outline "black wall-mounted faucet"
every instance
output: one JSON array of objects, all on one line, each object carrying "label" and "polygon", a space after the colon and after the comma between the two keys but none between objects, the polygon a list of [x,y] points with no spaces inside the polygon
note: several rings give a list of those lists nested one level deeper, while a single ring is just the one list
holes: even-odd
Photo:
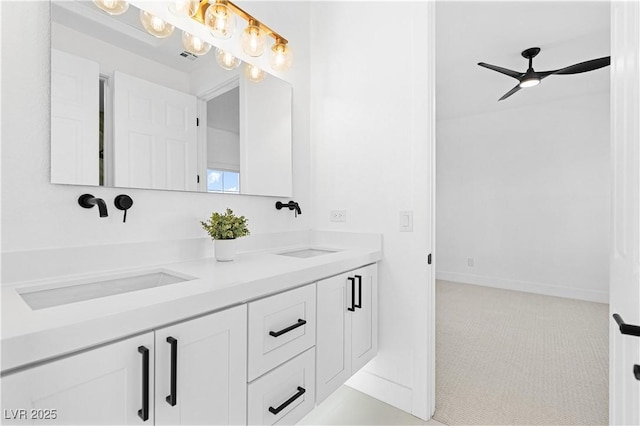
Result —
[{"label": "black wall-mounted faucet", "polygon": [[97,204],[99,211],[99,217],[106,217],[108,216],[106,204],[102,198],[97,198],[90,194],[84,194],[79,197],[78,201],[79,205],[85,208],[92,208]]},{"label": "black wall-mounted faucet", "polygon": [[297,217],[298,214],[301,214],[301,210],[298,203],[294,201],[290,201],[286,204],[279,201],[277,201],[275,205],[276,209],[280,210],[285,207],[290,209],[288,210],[295,210],[295,216]]}]

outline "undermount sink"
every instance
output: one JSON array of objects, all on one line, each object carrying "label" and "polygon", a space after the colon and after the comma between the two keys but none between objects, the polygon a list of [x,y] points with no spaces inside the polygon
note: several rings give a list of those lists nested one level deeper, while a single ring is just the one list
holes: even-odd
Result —
[{"label": "undermount sink", "polygon": [[280,255],[292,257],[303,258],[309,258],[334,253],[338,250],[332,250],[312,248],[306,248],[304,249],[298,249],[291,251],[286,252],[278,253]]},{"label": "undermount sink", "polygon": [[177,283],[192,280],[192,277],[180,276],[172,272],[163,271],[143,272],[122,276],[113,276],[58,284],[54,287],[35,290],[28,289],[18,290],[19,294],[32,310],[37,310],[57,306],[104,297]]}]

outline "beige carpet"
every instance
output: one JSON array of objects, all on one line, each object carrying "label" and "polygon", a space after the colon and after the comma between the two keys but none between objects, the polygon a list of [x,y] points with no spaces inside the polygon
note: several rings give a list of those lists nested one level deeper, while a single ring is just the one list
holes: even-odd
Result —
[{"label": "beige carpet", "polygon": [[433,419],[448,425],[495,425],[499,424],[520,425],[583,425],[608,424],[608,305],[442,281],[437,281],[436,323],[436,411]]}]

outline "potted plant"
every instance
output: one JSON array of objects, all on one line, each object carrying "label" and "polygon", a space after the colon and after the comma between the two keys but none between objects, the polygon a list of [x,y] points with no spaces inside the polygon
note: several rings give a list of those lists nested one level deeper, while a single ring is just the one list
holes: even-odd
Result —
[{"label": "potted plant", "polygon": [[202,226],[210,236],[214,242],[214,252],[215,256],[218,261],[232,261],[235,257],[236,248],[235,247],[235,239],[241,237],[249,235],[250,232],[247,226],[247,219],[243,216],[236,216],[231,209],[227,208],[224,214],[213,212],[208,220],[200,222]]}]

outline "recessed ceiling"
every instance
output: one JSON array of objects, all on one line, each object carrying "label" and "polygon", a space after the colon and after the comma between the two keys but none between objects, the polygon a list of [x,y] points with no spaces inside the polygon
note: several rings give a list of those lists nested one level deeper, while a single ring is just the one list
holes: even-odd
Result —
[{"label": "recessed ceiling", "polygon": [[436,91],[438,120],[483,113],[533,104],[543,104],[550,101],[609,90],[609,67],[580,74],[550,76],[535,87],[521,90],[509,98],[498,102],[499,98],[517,84],[517,80],[497,72],[480,67],[476,63],[484,62],[522,72],[526,71],[528,63],[520,52],[531,47],[541,47],[541,52],[532,62],[536,71],[554,70],[580,62],[610,55],[609,2],[579,1],[441,1],[436,4]]}]

